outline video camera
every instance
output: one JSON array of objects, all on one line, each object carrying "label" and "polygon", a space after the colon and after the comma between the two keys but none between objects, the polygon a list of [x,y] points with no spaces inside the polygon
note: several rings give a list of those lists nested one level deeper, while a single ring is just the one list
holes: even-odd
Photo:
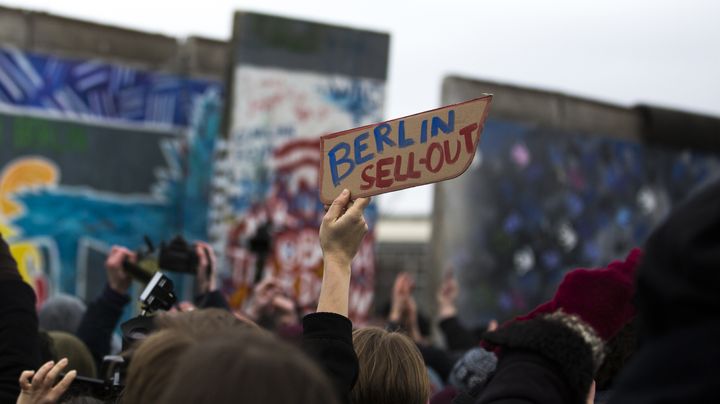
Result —
[{"label": "video camera", "polygon": [[[195,275],[200,259],[192,244],[188,243],[183,237],[178,235],[168,243],[161,242],[157,257],[158,267],[162,270],[184,274]],[[124,269],[135,279],[143,283],[148,283],[152,278],[152,274],[136,264],[126,260],[123,264]],[[146,259],[155,253],[155,248],[151,240],[146,236],[144,237],[146,248],[141,248],[136,252],[137,260],[140,261]],[[204,249],[204,253],[209,262],[209,253]],[[212,271],[208,271],[206,276],[210,276]]]}]

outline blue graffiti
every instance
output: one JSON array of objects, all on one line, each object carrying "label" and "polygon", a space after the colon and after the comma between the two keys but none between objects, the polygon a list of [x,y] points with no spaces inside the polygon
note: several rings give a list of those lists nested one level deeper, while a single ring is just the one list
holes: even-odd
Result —
[{"label": "blue graffiti", "polygon": [[184,177],[183,216],[183,228],[185,236],[190,239],[207,240],[209,202],[209,197],[211,190],[211,183],[210,179],[214,169],[214,160],[217,140],[220,130],[222,111],[222,104],[219,93],[215,91],[209,91],[204,95],[195,99],[196,104],[191,126],[188,131],[188,140],[187,172]]},{"label": "blue graffiti", "polygon": [[192,112],[192,100],[210,87],[220,90],[222,84],[204,80],[190,79],[175,75],[145,71],[103,62],[60,58],[0,47],[0,104],[58,114],[73,118],[83,117],[104,120],[116,120],[164,126],[187,126]]},{"label": "blue graffiti", "polygon": [[[464,286],[469,294],[483,296],[485,300],[460,310],[469,322],[478,321],[482,316],[508,318],[528,310],[550,297],[565,271],[574,267],[595,267],[625,256],[631,248],[641,246],[653,227],[661,221],[673,206],[681,201],[696,188],[720,176],[720,160],[717,155],[695,152],[679,152],[606,137],[601,134],[571,133],[543,128],[516,122],[488,119],[480,146],[483,158],[479,166],[465,174],[461,182],[468,197],[459,202],[465,205],[460,218],[451,210],[445,214],[444,221],[462,225],[452,229],[458,241],[450,247],[449,256],[471,255],[466,264],[458,265],[459,276],[473,280]],[[523,164],[518,164],[518,143],[524,146]],[[456,189],[449,182],[443,194],[452,195]]]},{"label": "blue graffiti", "polygon": [[116,196],[100,197],[81,191],[72,191],[60,188],[48,189],[20,194],[18,199],[25,207],[29,213],[18,218],[13,224],[22,229],[24,238],[43,237],[50,237],[54,239],[59,251],[62,267],[59,289],[67,293],[75,293],[78,246],[81,237],[89,237],[110,244],[118,244],[133,247],[141,243],[144,233],[154,240],[166,239],[178,230],[168,204],[162,201],[128,201],[124,202]]},{"label": "blue graffiti", "polygon": [[382,83],[374,83],[368,80],[360,79],[356,79],[347,84],[334,83],[325,88],[321,88],[320,92],[326,100],[340,108],[352,116],[354,125],[359,125],[362,123],[381,121],[382,103],[384,92]]}]

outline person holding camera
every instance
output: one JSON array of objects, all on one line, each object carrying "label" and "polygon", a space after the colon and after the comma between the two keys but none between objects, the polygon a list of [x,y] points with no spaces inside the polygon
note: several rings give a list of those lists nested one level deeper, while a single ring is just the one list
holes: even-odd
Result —
[{"label": "person holding camera", "polygon": [[[78,329],[78,337],[87,345],[99,369],[105,356],[110,354],[113,331],[115,330],[130,299],[129,293],[133,278],[127,269],[128,265],[137,265],[138,255],[127,248],[122,246],[113,246],[105,262],[105,266],[108,282],[98,298],[89,305]],[[198,258],[193,262],[197,262],[195,270],[197,285],[195,305],[200,308],[209,308],[214,307],[228,309],[228,305],[223,295],[218,291],[215,273],[216,261],[214,252],[210,245],[204,242],[196,242],[192,247],[186,246]]]}]

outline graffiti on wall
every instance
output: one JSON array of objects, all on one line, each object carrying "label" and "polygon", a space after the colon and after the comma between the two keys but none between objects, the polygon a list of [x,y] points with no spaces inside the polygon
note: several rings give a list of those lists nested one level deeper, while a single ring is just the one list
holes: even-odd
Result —
[{"label": "graffiti on wall", "polygon": [[625,256],[631,248],[641,245],[652,229],[669,211],[672,206],[686,197],[693,189],[720,174],[720,159],[716,156],[648,147],[638,143],[576,133],[564,133],[506,121],[488,120],[482,142],[472,169],[464,176],[444,186],[443,196],[445,228],[450,236],[441,242],[446,250],[445,260],[458,271],[464,289],[460,303],[463,318],[472,324],[496,317],[504,319],[528,310],[551,296],[565,272],[576,267],[596,267]]},{"label": "graffiti on wall", "polygon": [[201,95],[211,86],[219,87],[218,83],[201,80],[191,80],[180,76],[146,71],[94,60],[79,60],[59,58],[23,51],[10,47],[0,47],[0,106],[9,106],[38,111],[55,116],[66,116],[75,119],[99,119],[104,121],[133,122],[146,125],[185,127],[189,125],[195,96]]},{"label": "graffiti on wall", "polygon": [[[322,273],[322,259],[317,232],[325,209],[318,198],[319,135],[382,120],[384,84],[381,80],[360,79],[240,65],[235,72],[234,104],[231,113],[231,135],[227,147],[227,160],[215,182],[220,191],[212,212],[211,234],[225,251],[229,270],[226,286],[234,306],[242,306],[258,270],[276,275],[286,289],[294,294],[303,309],[313,309],[320,285]],[[374,269],[372,226],[377,213],[373,205],[368,213],[371,230],[353,264],[352,307],[356,318],[365,317],[372,301]],[[257,262],[258,256],[249,246],[259,229],[272,227],[273,243],[268,257],[259,270]]]},{"label": "graffiti on wall", "polygon": [[[97,268],[86,268],[91,250],[105,251],[114,243],[136,248],[145,234],[157,242],[180,232],[190,239],[206,239],[210,178],[222,111],[220,84],[146,72],[107,64],[59,59],[0,48],[0,108],[6,112],[0,113],[0,230],[9,241],[25,278],[38,291],[39,303],[55,292],[75,293],[90,299],[96,292],[86,290],[86,281]],[[94,99],[127,107],[130,93],[144,95],[131,103],[142,104],[143,113],[132,113],[126,108],[108,109],[92,107]],[[77,101],[66,105],[59,101],[68,98]],[[172,98],[160,103],[160,94]],[[85,81],[86,75],[95,75],[93,81]]]}]

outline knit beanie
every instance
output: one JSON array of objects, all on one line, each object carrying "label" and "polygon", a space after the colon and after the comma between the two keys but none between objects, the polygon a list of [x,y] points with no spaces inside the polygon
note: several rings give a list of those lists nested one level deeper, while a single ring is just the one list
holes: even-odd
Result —
[{"label": "knit beanie", "polygon": [[495,354],[479,347],[468,351],[457,361],[452,370],[449,377],[449,383],[460,392],[468,392],[476,386],[485,382],[494,371],[497,365],[497,358]]},{"label": "knit beanie", "polygon": [[588,269],[582,268],[573,270],[567,273],[561,282],[554,297],[549,301],[541,305],[526,315],[517,317],[515,321],[523,321],[562,310],[566,314],[576,316],[592,328],[603,341],[607,341],[635,317],[635,309],[633,299],[635,290],[634,283],[634,274],[643,252],[636,248],[631,251],[624,261],[615,261],[603,268]]}]

